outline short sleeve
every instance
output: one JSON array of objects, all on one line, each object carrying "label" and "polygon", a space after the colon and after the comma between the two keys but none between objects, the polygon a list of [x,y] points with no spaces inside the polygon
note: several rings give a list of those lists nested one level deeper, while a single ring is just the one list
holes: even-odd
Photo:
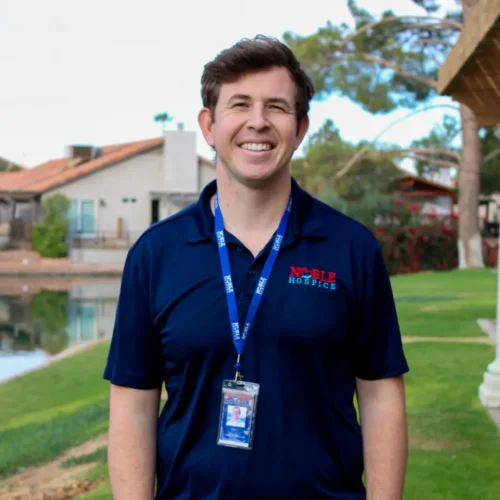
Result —
[{"label": "short sleeve", "polygon": [[380,246],[377,242],[375,248],[365,255],[361,274],[361,284],[357,297],[357,311],[355,347],[353,355],[353,371],[355,376],[362,379],[371,380],[381,379],[399,375],[410,371],[404,354],[401,336],[393,294],[389,277]]},{"label": "short sleeve", "polygon": [[149,259],[140,239],[137,245],[130,249],[124,266],[116,315],[109,354],[103,377],[113,384],[138,389],[153,389],[161,387],[163,380],[159,335],[153,323],[150,304],[150,290],[148,285]]}]

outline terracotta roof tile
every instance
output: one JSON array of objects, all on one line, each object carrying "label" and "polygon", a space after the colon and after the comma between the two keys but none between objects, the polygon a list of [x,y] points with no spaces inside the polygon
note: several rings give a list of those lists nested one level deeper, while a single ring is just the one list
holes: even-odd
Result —
[{"label": "terracotta roof tile", "polygon": [[8,172],[0,174],[0,191],[40,193],[88,174],[117,162],[122,161],[136,154],[159,147],[163,144],[163,137],[154,139],[104,146],[100,148],[104,155],[76,166],[72,160],[67,158],[51,160],[32,168],[17,172]]}]

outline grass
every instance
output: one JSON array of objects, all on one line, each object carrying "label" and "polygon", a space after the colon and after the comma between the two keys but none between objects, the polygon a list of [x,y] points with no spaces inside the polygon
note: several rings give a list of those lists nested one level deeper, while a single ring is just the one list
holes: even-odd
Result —
[{"label": "grass", "polygon": [[489,269],[480,269],[396,276],[391,280],[403,336],[425,336],[452,337],[479,336],[483,335],[477,323],[478,318],[494,318],[496,314],[496,273]]},{"label": "grass", "polygon": [[107,463],[107,447],[103,446],[91,453],[70,458],[64,461],[60,466],[63,468],[69,468],[84,464],[91,463]]},{"label": "grass", "polygon": [[467,500],[471,499],[496,500],[500,489],[500,476],[497,471],[500,460],[500,433],[478,399],[478,390],[484,370],[494,357],[494,351],[491,346],[476,344],[444,344],[426,343],[404,345],[411,371],[406,378],[410,449],[405,500]]},{"label": "grass", "polygon": [[109,404],[106,399],[73,413],[65,414],[56,417],[49,423],[33,423],[2,432],[0,443],[0,477],[12,474],[24,467],[46,462],[58,456],[67,449],[80,444],[106,431],[108,422]]},{"label": "grass", "polygon": [[93,491],[89,493],[77,496],[77,500],[108,500],[112,499],[112,494],[111,487],[109,483],[105,483]]},{"label": "grass", "polygon": [[106,431],[109,413],[108,403],[109,383],[101,379],[109,344],[99,344],[79,354],[55,363],[44,369],[26,375],[0,385],[0,478],[15,473],[19,468],[47,462],[57,457],[67,449],[82,443]]},{"label": "grass", "polygon": [[[107,461],[107,447],[102,447],[95,451],[95,452],[68,460],[61,464],[62,467],[70,467],[81,464],[86,463],[96,462],[96,465],[90,471],[83,473],[83,476],[90,481],[97,481],[106,480],[108,476]],[[78,500],[110,500],[112,497],[111,487],[109,481],[106,482],[91,492],[77,496]]]},{"label": "grass", "polygon": [[[478,400],[478,388],[487,365],[494,359],[494,349],[490,345],[429,342],[404,345],[411,371],[406,377],[410,448],[405,500],[468,500],[472,498],[496,500],[500,489],[498,466],[500,462],[500,433]],[[99,434],[106,429],[108,414],[107,402],[109,386],[102,378],[108,344],[102,344],[37,372],[0,385],[0,476],[8,474],[20,467],[51,460],[67,449]],[[482,335],[476,323],[477,318],[494,318],[496,307],[496,274],[489,270],[469,270],[393,277],[392,282],[403,335],[446,337],[469,337]],[[88,480],[97,481],[108,478],[105,447],[95,452],[66,462],[65,466],[95,462],[94,467],[83,474]],[[92,492],[79,496],[77,500],[107,500],[112,498],[109,481]]]}]

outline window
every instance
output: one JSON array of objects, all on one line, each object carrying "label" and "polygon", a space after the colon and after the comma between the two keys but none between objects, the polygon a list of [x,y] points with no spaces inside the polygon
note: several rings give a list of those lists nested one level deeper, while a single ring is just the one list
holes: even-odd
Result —
[{"label": "window", "polygon": [[94,215],[95,213],[94,201],[93,200],[89,201],[81,201],[81,209],[80,213],[81,219],[81,232],[86,233],[95,233],[95,219]]},{"label": "window", "polygon": [[69,232],[76,233],[74,232],[83,233],[95,233],[95,200],[70,200],[70,206],[67,215],[69,222]]},{"label": "window", "polygon": [[68,331],[69,335],[72,340],[91,340],[95,338],[96,322],[96,318],[95,303],[88,303],[78,302],[70,304],[68,317],[69,321],[68,326]]},{"label": "window", "polygon": [[69,221],[69,226],[68,230],[70,233],[74,232],[78,232],[79,228],[78,219],[78,202],[75,200],[70,200],[70,206],[67,215],[67,217]]}]

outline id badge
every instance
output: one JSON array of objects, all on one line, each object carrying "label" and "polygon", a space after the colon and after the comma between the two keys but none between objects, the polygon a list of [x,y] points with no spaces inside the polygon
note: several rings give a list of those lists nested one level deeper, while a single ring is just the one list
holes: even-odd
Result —
[{"label": "id badge", "polygon": [[233,447],[247,449],[252,449],[254,429],[258,395],[260,386],[256,383],[230,380],[224,380],[222,390],[222,401],[220,414],[217,444],[223,446]]}]

